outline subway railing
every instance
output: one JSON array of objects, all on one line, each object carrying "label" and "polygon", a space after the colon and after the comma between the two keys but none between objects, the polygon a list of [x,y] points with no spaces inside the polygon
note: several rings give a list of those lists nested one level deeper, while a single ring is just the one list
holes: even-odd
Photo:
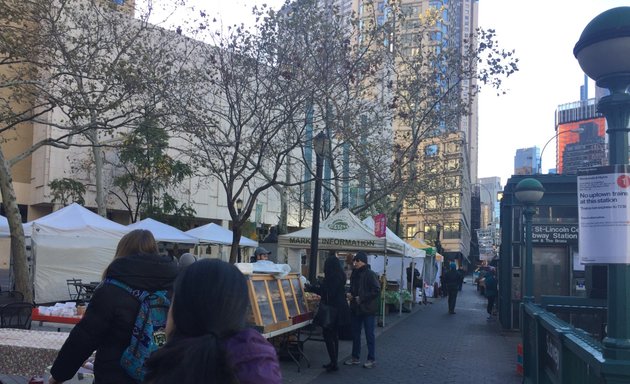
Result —
[{"label": "subway railing", "polygon": [[[585,331],[575,327],[544,308],[543,305],[551,310],[561,308],[565,314],[569,312],[579,313],[581,305],[586,310],[595,313],[601,312],[601,302],[581,302],[564,297],[542,299],[541,305],[530,303],[523,304],[522,317],[524,383],[557,384],[605,384],[630,383],[630,361],[608,360],[604,358],[602,342]],[[604,325],[601,330],[606,330]]]}]

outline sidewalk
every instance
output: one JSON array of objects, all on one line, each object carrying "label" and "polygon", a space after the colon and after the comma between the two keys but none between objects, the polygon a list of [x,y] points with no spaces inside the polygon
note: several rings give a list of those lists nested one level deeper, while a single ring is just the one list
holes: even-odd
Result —
[{"label": "sidewalk", "polygon": [[[304,346],[305,352],[311,362],[311,368],[306,368],[305,361],[299,374],[295,363],[283,361],[281,365],[285,383],[303,384],[310,383],[352,384],[371,383],[421,383],[452,384],[467,383],[502,384],[521,383],[522,378],[516,374],[517,344],[521,341],[519,332],[503,332],[497,321],[487,322],[485,308],[486,300],[468,280],[459,294],[455,314],[448,315],[446,298],[432,299],[434,304],[416,306],[413,312],[400,317],[396,314],[386,317],[386,328],[377,328],[376,351],[377,366],[372,369],[365,369],[360,366],[340,366],[339,372],[327,373],[320,366],[328,361],[323,342],[308,341]],[[340,341],[340,364],[348,358],[351,351],[351,341]],[[362,349],[362,361],[365,361],[365,345]]]}]

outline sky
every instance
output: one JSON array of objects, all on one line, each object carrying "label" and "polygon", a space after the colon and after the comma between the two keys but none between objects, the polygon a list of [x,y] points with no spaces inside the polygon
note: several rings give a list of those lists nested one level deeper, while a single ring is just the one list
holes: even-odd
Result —
[{"label": "sky", "polygon": [[[584,28],[594,17],[611,8],[630,5],[630,0],[533,0],[523,1],[501,0],[479,0],[479,26],[485,29],[495,29],[500,47],[514,50],[519,60],[519,71],[505,80],[503,85],[508,94],[497,96],[492,88],[482,89],[479,99],[479,154],[478,177],[499,176],[503,186],[513,172],[516,149],[537,146],[541,149],[555,135],[554,114],[558,105],[580,100],[580,87],[584,81],[584,76],[572,51]],[[190,0],[190,4],[204,8],[229,25],[238,22],[251,22],[250,11],[252,5],[265,3],[275,8],[282,4],[283,0]],[[555,142],[551,141],[543,153],[542,166],[543,174],[555,166]],[[594,83],[589,81],[589,97],[594,97]]]},{"label": "sky", "polygon": [[[497,32],[497,39],[502,47],[515,49],[519,62],[519,71],[504,82],[509,94],[498,96],[490,89],[482,90],[479,100],[479,177],[500,176],[503,186],[513,172],[516,149],[537,146],[541,149],[555,134],[555,111],[558,105],[578,101],[580,96],[580,86],[584,81],[584,74],[573,54],[573,49],[586,25],[599,14],[614,7],[630,5],[629,0],[539,0],[519,1],[497,0],[479,0],[479,27],[494,28]],[[555,168],[555,141],[551,141],[543,153],[542,166],[543,174],[550,168]],[[594,97],[594,81],[589,81],[589,97]]]}]

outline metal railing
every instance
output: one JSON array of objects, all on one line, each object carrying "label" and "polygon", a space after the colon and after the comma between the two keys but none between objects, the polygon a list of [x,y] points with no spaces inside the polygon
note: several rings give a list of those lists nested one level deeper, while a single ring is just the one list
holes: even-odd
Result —
[{"label": "metal railing", "polygon": [[552,310],[560,310],[565,313],[573,312],[578,313],[583,310],[599,313],[603,310],[599,299],[592,302],[586,299],[559,297],[547,297],[542,300],[542,304],[526,303],[522,307],[523,353],[524,383],[579,384],[597,384],[630,383],[630,361],[604,359],[604,346],[597,338],[583,330],[575,327],[544,308]]}]

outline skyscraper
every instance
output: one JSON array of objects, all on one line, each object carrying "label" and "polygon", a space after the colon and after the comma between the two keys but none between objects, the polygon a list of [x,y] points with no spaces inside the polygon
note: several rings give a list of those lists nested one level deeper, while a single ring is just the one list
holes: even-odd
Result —
[{"label": "skyscraper", "polygon": [[537,147],[532,147],[528,148],[523,148],[517,149],[514,160],[514,175],[528,175],[535,174],[539,168],[540,154],[540,149]]}]

